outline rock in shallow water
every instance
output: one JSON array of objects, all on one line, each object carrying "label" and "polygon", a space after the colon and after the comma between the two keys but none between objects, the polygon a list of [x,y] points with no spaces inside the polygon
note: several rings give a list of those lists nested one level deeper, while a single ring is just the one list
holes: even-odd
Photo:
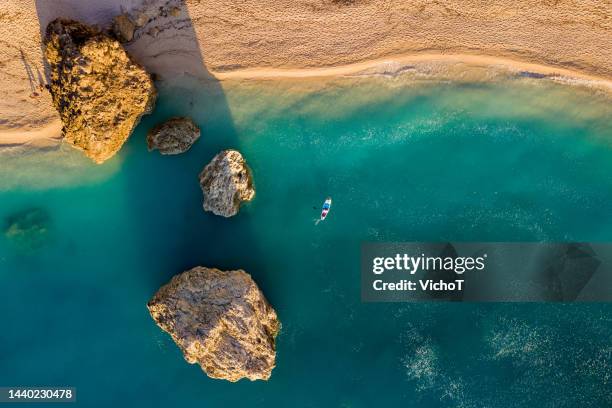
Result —
[{"label": "rock in shallow water", "polygon": [[174,117],[150,130],[147,135],[147,143],[149,152],[157,148],[161,154],[171,155],[178,154],[187,151],[200,136],[200,130],[194,122],[190,118],[182,117]]},{"label": "rock in shallow water", "polygon": [[210,211],[217,215],[228,217],[237,214],[242,202],[252,200],[255,194],[252,178],[252,173],[241,154],[235,150],[226,150],[217,154],[208,165],[204,168],[199,177],[201,186],[204,196],[204,200],[203,207],[205,211]]},{"label": "rock in shallow water", "polygon": [[50,69],[50,82],[49,87],[54,104],[62,119],[64,140],[83,151],[89,157],[97,163],[101,163],[110,158],[120,149],[138,123],[142,115],[152,111],[156,95],[155,88],[150,76],[144,69],[132,61],[117,40],[113,39],[91,27],[76,21],[57,19],[47,25],[45,40],[45,53]]},{"label": "rock in shallow water", "polygon": [[176,276],[156,293],[147,305],[152,317],[163,330],[170,334],[183,353],[186,361],[192,364],[197,363],[210,378],[224,379],[233,382],[246,378],[253,380],[268,380],[275,365],[275,339],[281,326],[274,310],[269,304],[249,274],[241,270],[231,271],[222,271],[214,268],[197,267]]}]

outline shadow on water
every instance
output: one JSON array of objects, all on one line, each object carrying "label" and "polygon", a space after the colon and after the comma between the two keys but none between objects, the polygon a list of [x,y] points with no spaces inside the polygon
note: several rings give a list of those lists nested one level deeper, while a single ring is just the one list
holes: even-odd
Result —
[{"label": "shadow on water", "polygon": [[[158,246],[154,252],[147,248],[144,257],[163,253],[156,261],[156,274],[151,275],[151,294],[174,275],[197,265],[230,269],[244,269],[249,272],[274,304],[266,277],[258,262],[259,257],[253,245],[256,239],[248,221],[249,205],[236,216],[228,219],[204,212],[202,206],[203,199],[198,176],[206,164],[221,150],[240,147],[239,138],[222,84],[208,71],[187,4],[180,2],[166,2],[167,6],[154,20],[156,25],[140,35],[127,49],[151,72],[158,74],[162,80],[158,83],[159,96],[155,112],[144,119],[130,142],[128,154],[136,159],[127,161],[124,171],[127,182],[127,194],[145,190],[150,196],[145,200],[137,194],[128,201],[135,207],[134,216],[142,218],[143,241],[149,241],[149,233],[165,231],[164,236],[155,241]],[[145,140],[147,130],[173,116],[190,116],[201,128],[201,137],[187,153],[175,156],[162,156],[157,151],[142,155],[138,151],[146,151]],[[150,218],[151,214],[164,214],[160,224]],[[152,42],[160,44],[161,50],[147,45]],[[181,33],[177,41],[175,29],[179,29]],[[149,32],[156,33],[153,39]]]},{"label": "shadow on water", "polygon": [[[107,197],[108,202],[124,200],[131,230],[128,237],[117,236],[116,240],[126,240],[125,245],[135,251],[130,258],[119,262],[122,268],[133,273],[141,282],[138,297],[143,319],[150,320],[145,308],[146,302],[160,286],[168,282],[172,276],[198,265],[228,269],[243,269],[251,274],[271,303],[275,304],[273,287],[259,260],[254,231],[250,228],[248,204],[236,217],[225,219],[203,211],[198,175],[215,154],[224,149],[240,147],[238,137],[223,87],[207,69],[187,5],[182,1],[152,1],[146,8],[122,10],[118,5],[99,11],[108,15],[101,21],[81,20],[88,23],[109,24],[111,17],[122,11],[139,15],[145,13],[148,22],[136,30],[133,41],[124,45],[131,57],[156,76],[159,95],[154,113],[144,117],[132,136],[119,154],[123,160],[121,172],[116,176],[125,187],[122,197]],[[146,134],[148,130],[173,116],[189,116],[201,127],[201,137],[188,152],[174,156],[162,156],[156,151],[147,153]],[[57,2],[57,4],[39,0],[36,3],[43,33],[48,22],[59,16],[80,19],[78,0]],[[201,384],[204,377],[191,377],[194,371],[189,371],[190,379]],[[151,334],[160,332],[151,322]],[[103,283],[108,279],[102,275],[99,280]],[[61,15],[63,9],[69,14]],[[89,10],[88,15],[97,15]],[[179,360],[175,364],[185,364]]]},{"label": "shadow on water", "polygon": [[[124,45],[130,56],[158,78],[157,86],[159,93],[156,108],[152,115],[145,116],[120,154],[125,157],[121,177],[125,180],[128,205],[132,206],[134,220],[141,220],[143,242],[141,248],[150,257],[156,257],[159,266],[156,273],[149,272],[151,289],[155,289],[175,274],[195,265],[216,266],[222,268],[243,268],[258,278],[254,262],[243,264],[237,260],[244,256],[244,249],[254,237],[243,228],[249,223],[239,221],[249,214],[241,214],[229,220],[205,213],[202,208],[202,196],[197,175],[219,150],[239,147],[238,138],[223,88],[217,79],[208,71],[187,4],[182,0],[157,0],[145,2],[127,2],[119,0],[85,5],[76,0],[62,0],[51,2],[36,0],[36,6],[43,37],[48,23],[58,17],[75,19],[104,28],[109,28],[113,17],[123,12],[129,13],[132,18],[142,20],[136,28],[133,40]],[[157,152],[142,154],[146,147],[145,139],[147,130],[173,116],[190,116],[201,128],[202,136],[189,152],[176,156],[162,156]],[[158,242],[165,248],[156,248],[156,252],[146,246],[144,242]],[[160,234],[161,226],[164,230],[164,236],[151,240],[151,234]],[[246,258],[253,260],[257,257],[251,255]],[[228,240],[236,244],[228,246]]]}]

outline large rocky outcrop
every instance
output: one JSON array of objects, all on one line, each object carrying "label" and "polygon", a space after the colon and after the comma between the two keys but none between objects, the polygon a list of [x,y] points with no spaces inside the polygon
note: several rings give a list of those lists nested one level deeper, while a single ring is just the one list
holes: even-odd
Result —
[{"label": "large rocky outcrop", "polygon": [[156,93],[151,77],[144,69],[132,61],[118,41],[93,28],[73,20],[56,19],[47,26],[45,40],[46,56],[50,69],[50,82],[49,87],[55,107],[59,112],[63,125],[64,140],[82,150],[89,157],[97,163],[101,163],[113,156],[122,146],[138,123],[142,115],[151,111],[155,102]]},{"label": "large rocky outcrop", "polygon": [[149,151],[157,149],[163,154],[170,155],[179,154],[187,151],[200,136],[200,130],[196,124],[189,118],[183,117],[173,117],[167,121],[151,129],[147,135],[147,143]]},{"label": "large rocky outcrop", "polygon": [[237,214],[242,202],[252,200],[255,194],[253,184],[251,171],[240,153],[235,150],[226,150],[217,154],[208,165],[204,168],[199,177],[201,186],[204,196],[203,209],[215,213],[213,214],[229,217]]},{"label": "large rocky outcrop", "polygon": [[275,312],[249,274],[241,270],[223,271],[214,268],[196,267],[172,278],[170,282],[161,288],[148,303],[148,308],[157,325],[169,334],[182,351],[187,362],[199,364],[205,373],[210,377],[234,382],[243,378],[268,380],[275,365],[275,339],[280,329],[280,323]]}]

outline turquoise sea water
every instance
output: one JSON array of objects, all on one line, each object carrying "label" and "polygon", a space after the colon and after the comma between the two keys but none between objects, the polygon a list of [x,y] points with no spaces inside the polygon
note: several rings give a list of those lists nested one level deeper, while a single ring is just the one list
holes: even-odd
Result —
[{"label": "turquoise sea water", "polygon": [[[29,222],[40,227],[26,236],[0,235],[0,385],[75,385],[80,407],[214,407],[612,407],[612,304],[361,304],[359,284],[359,244],[363,241],[474,240],[485,241],[612,240],[612,110],[608,97],[590,91],[526,79],[492,83],[413,82],[390,78],[342,79],[331,83],[305,82],[249,82],[163,88],[155,114],[145,119],[117,158],[97,167],[70,149],[22,156],[0,155],[0,215],[3,231],[14,217],[36,208]],[[229,383],[207,378],[198,366],[187,364],[170,338],[155,326],[145,306],[148,299],[174,275],[196,265],[244,269],[253,275],[284,324],[278,339],[277,365],[270,381]],[[203,213],[197,175],[214,154],[225,148],[239,148],[253,170],[257,197],[230,220]],[[190,115],[202,126],[202,139],[185,155],[168,157],[146,151],[144,136],[148,128],[175,114]],[[326,222],[314,226],[323,199],[330,194],[335,202]]]}]

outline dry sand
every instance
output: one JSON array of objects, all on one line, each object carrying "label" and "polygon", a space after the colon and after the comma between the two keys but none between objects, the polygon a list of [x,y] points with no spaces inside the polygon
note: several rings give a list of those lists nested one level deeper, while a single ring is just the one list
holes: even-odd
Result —
[{"label": "dry sand", "polygon": [[[152,72],[167,80],[184,73],[211,80],[238,78],[296,77],[342,75],[365,71],[401,70],[402,66],[413,64],[419,69],[431,62],[499,67],[588,80],[597,79],[608,86],[612,78],[612,3],[608,0],[404,0],[186,0],[187,4],[174,0],[4,0],[0,16],[0,145],[48,142],[59,136],[60,123],[44,88],[45,70],[41,49],[41,28],[56,17],[67,17],[107,27],[114,16],[124,11],[152,19],[136,31],[135,40],[126,46],[134,58]],[[159,13],[160,6],[168,10],[178,7],[173,13]]]}]

